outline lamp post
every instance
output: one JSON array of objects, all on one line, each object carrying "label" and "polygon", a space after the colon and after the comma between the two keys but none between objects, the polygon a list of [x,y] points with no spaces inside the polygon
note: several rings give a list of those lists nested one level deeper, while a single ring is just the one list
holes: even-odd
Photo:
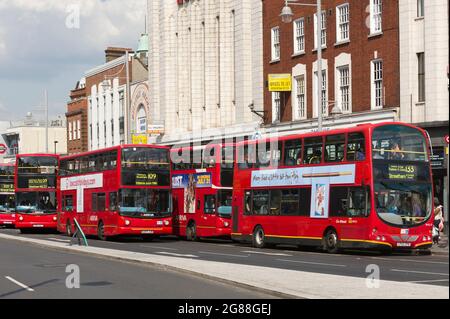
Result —
[{"label": "lamp post", "polygon": [[321,31],[322,19],[321,0],[317,0],[317,4],[312,4],[300,3],[296,0],[285,0],[285,4],[280,15],[284,23],[291,23],[293,18],[293,13],[291,7],[288,5],[311,6],[315,6],[317,9],[317,59],[317,75],[317,90],[318,112],[318,132],[322,131],[323,113],[323,107],[322,90],[321,88],[323,79],[322,76],[322,54]]}]

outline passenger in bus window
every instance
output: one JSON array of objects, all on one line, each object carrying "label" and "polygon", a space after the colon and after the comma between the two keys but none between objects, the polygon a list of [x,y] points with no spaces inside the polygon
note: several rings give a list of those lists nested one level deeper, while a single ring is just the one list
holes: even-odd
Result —
[{"label": "passenger in bus window", "polygon": [[315,150],[312,157],[310,158],[309,163],[310,164],[320,164],[322,159],[322,152],[319,150]]},{"label": "passenger in bus window", "polygon": [[421,201],[419,195],[415,194],[413,194],[412,197],[412,216],[415,217],[424,217],[424,212],[422,208]]},{"label": "passenger in bus window", "polygon": [[356,159],[357,161],[361,161],[365,160],[365,154],[364,147],[360,145],[359,146],[356,152]]},{"label": "passenger in bus window", "polygon": [[396,160],[400,160],[404,158],[404,155],[399,142],[395,141],[393,141],[391,145],[390,152],[390,159]]}]

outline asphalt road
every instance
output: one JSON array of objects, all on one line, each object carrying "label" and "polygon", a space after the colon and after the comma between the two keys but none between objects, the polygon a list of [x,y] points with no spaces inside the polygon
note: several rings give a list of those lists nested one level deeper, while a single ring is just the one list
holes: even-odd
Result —
[{"label": "asphalt road", "polygon": [[[145,266],[53,250],[33,245],[0,239],[0,299],[126,299],[269,299],[275,297],[272,296],[197,277]],[[66,271],[66,267],[73,264],[79,265],[80,273],[80,289],[67,289],[66,284],[66,278],[70,275]]]},{"label": "asphalt road", "polygon": [[[348,251],[343,254],[332,255],[313,249],[306,251],[291,247],[280,247],[276,249],[255,249],[248,245],[244,245],[222,240],[212,240],[196,242],[189,242],[170,237],[165,237],[151,242],[145,242],[137,238],[124,238],[113,241],[104,242],[93,238],[88,239],[90,246],[169,256],[173,256],[248,265],[253,265],[311,272],[364,278],[368,277],[367,267],[374,264],[380,267],[380,275],[382,280],[419,283],[445,286],[449,286],[449,255],[421,255],[403,254],[383,255],[367,252],[354,252]],[[22,235],[15,230],[0,230],[1,233],[12,235],[43,239],[59,242],[69,242],[69,238],[59,234],[44,234]]]}]

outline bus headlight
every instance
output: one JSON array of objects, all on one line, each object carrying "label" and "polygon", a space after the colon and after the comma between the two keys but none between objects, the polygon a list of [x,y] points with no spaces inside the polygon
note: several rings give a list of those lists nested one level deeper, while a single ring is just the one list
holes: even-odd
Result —
[{"label": "bus headlight", "polygon": [[128,226],[132,223],[128,220],[125,220],[125,225]]},{"label": "bus headlight", "polygon": [[169,226],[170,225],[170,221],[166,220],[165,219],[164,224],[165,226]]},{"label": "bus headlight", "polygon": [[12,214],[12,218],[15,218],[17,216],[14,214]]},{"label": "bus headlight", "polygon": [[19,218],[20,221],[23,221],[24,219],[21,215]]},{"label": "bus headlight", "polygon": [[377,241],[380,241],[381,239],[380,235],[379,237],[378,235],[376,238]]},{"label": "bus headlight", "polygon": [[229,227],[229,222],[224,222],[224,226],[227,227]]},{"label": "bus headlight", "polygon": [[57,217],[53,217],[53,221],[57,221]]},{"label": "bus headlight", "polygon": [[385,236],[380,237],[382,238],[382,241],[386,241],[386,240]]}]

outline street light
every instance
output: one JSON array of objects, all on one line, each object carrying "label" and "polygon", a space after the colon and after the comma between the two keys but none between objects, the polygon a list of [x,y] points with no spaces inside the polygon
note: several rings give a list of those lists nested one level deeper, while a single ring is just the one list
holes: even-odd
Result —
[{"label": "street light", "polygon": [[322,87],[322,52],[321,31],[322,19],[321,0],[317,0],[317,3],[315,4],[298,3],[298,0],[285,0],[285,4],[282,10],[280,15],[284,23],[291,23],[293,19],[293,11],[289,5],[309,6],[313,6],[317,7],[317,61],[318,59],[317,68],[318,79],[317,84],[317,88],[318,114],[318,131],[322,131],[323,113],[323,103],[321,85]]}]

